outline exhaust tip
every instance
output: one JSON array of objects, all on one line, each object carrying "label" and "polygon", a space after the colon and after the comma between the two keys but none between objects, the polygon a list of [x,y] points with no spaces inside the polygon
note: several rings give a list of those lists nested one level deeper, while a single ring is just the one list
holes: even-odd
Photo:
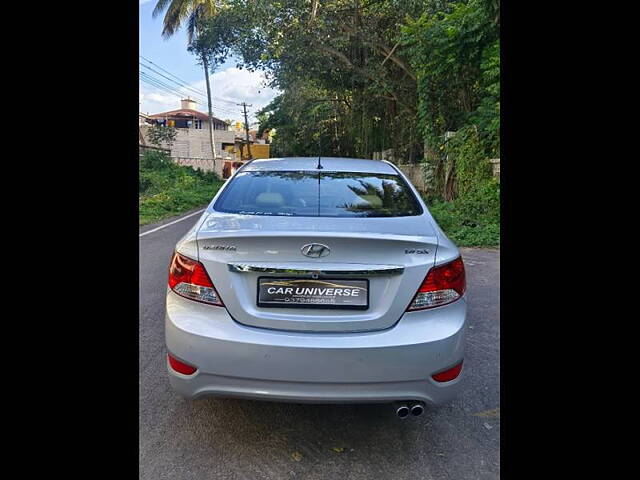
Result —
[{"label": "exhaust tip", "polygon": [[408,406],[404,405],[400,406],[396,409],[396,415],[400,418],[405,418],[409,416],[410,410]]},{"label": "exhaust tip", "polygon": [[423,405],[419,404],[414,404],[411,408],[411,414],[414,416],[419,416],[424,412],[424,408]]}]

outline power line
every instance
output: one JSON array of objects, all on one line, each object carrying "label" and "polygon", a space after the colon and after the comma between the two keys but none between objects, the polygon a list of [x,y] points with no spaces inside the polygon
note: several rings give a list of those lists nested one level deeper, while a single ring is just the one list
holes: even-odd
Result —
[{"label": "power line", "polygon": [[206,94],[198,90],[175,80],[169,77],[146,65],[139,61],[139,65],[149,70],[173,83],[174,83],[180,87],[190,91],[198,95],[204,96]]},{"label": "power line", "polygon": [[148,78],[140,77],[140,81],[156,88],[179,98],[183,98],[181,97],[183,96],[173,90],[165,87]]},{"label": "power line", "polygon": [[[144,82],[171,94],[180,97],[181,99],[185,96],[184,92],[180,91],[175,87],[164,82],[154,77],[143,72],[139,72],[141,76],[141,80]],[[223,107],[212,106],[213,109],[230,114],[236,115],[240,112]],[[198,102],[204,104],[207,102],[204,98],[197,98]]]},{"label": "power line", "polygon": [[[162,85],[174,91],[178,94],[184,97],[189,95],[184,92],[180,91],[180,89],[154,76],[140,70],[140,75],[145,78],[150,78]],[[197,96],[199,102],[203,102],[204,98],[199,95],[195,95]],[[191,93],[190,96],[195,96]]]},{"label": "power line", "polygon": [[213,96],[214,99],[224,102],[234,105],[237,105],[237,101],[233,101],[225,99],[218,97]]},{"label": "power line", "polygon": [[[184,93],[179,91],[173,86],[166,83],[161,80],[154,77],[144,72],[140,72],[141,80],[148,80],[146,83],[150,84],[156,88],[160,88],[181,98],[184,97]],[[227,113],[236,114],[240,112],[223,107],[214,107],[214,109]],[[207,101],[201,98],[199,100],[203,104]]]},{"label": "power line", "polygon": [[153,62],[145,57],[141,55],[139,55],[142,59],[151,64],[157,67],[161,70],[170,75],[181,82],[185,84],[187,84],[190,82],[187,82],[174,74],[165,69],[159,65]]},{"label": "power line", "polygon": [[[144,83],[160,90],[171,95],[182,99],[184,95],[172,89],[167,87],[162,84],[156,83],[157,81],[151,77],[145,78],[144,77],[139,79]],[[216,111],[216,115],[223,116],[220,112],[223,112],[227,114],[231,114],[235,115],[239,113],[239,112],[226,109],[218,107],[212,107],[212,109]]]},{"label": "power line", "polygon": [[[188,97],[191,91],[196,94],[196,100],[203,104],[207,102],[205,93],[197,89],[192,87],[184,80],[156,63],[139,54],[140,58],[171,76],[170,78],[145,64],[139,61],[140,66],[171,82],[171,84],[146,72],[140,71],[140,80],[144,83],[181,99],[185,96],[185,92],[179,91],[184,88]],[[240,105],[244,106],[245,123],[248,129],[246,110],[246,103],[239,104],[235,101],[219,97],[211,96],[216,100],[233,105]],[[221,116],[221,112],[235,116],[240,112],[223,107],[211,107],[215,110],[216,115]]]},{"label": "power line", "polygon": [[[182,86],[191,90],[205,97],[206,99],[206,94],[203,92],[191,87],[187,82],[164,68],[141,55],[138,56],[150,64],[155,66],[164,72],[170,75],[176,79],[183,84]],[[234,105],[236,105],[237,100],[231,100],[220,97],[212,96],[214,99]],[[162,76],[165,76],[147,66],[139,62],[143,66],[149,69]],[[175,83],[179,83],[172,80]]]},{"label": "power line", "polygon": [[140,70],[139,75],[144,78],[150,78],[166,87],[171,89],[173,90],[177,93],[185,97],[185,93],[183,92],[177,87],[168,83],[167,82],[148,73]]}]

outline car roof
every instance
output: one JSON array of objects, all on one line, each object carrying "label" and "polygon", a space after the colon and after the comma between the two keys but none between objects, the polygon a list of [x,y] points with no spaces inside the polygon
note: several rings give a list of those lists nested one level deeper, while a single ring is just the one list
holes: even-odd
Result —
[{"label": "car roof", "polygon": [[[321,157],[320,161],[323,168],[322,171],[345,172],[359,172],[389,174],[397,174],[397,171],[389,163],[377,160],[333,157]],[[252,161],[242,168],[243,171],[294,171],[317,170],[318,160],[318,156],[312,157],[292,157],[261,159],[257,159]]]}]

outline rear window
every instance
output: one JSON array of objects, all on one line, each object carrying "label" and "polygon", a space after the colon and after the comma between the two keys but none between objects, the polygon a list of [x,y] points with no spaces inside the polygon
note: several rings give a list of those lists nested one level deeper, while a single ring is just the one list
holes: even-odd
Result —
[{"label": "rear window", "polygon": [[239,172],[224,190],[214,205],[216,211],[249,215],[308,216],[335,217],[388,217],[422,215],[422,209],[407,184],[398,175],[386,174],[339,172],[282,171],[254,172]]}]

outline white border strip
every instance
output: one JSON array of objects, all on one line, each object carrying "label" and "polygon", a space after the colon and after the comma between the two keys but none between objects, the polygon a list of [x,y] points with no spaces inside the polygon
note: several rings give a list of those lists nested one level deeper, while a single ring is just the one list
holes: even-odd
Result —
[{"label": "white border strip", "polygon": [[170,226],[188,218],[201,213],[207,209],[205,208],[200,210],[199,210],[183,217],[158,227],[144,232],[140,234],[139,233],[139,237],[142,237],[146,235],[160,230],[166,227]]}]

